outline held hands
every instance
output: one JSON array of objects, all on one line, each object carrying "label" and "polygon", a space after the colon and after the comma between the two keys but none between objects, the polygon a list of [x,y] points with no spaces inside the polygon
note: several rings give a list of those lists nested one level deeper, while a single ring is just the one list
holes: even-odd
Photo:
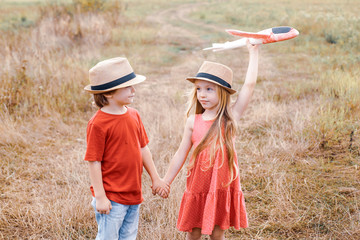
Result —
[{"label": "held hands", "polygon": [[170,192],[170,185],[164,181],[165,180],[159,178],[158,180],[154,181],[152,187],[151,186],[153,195],[157,194],[163,198],[167,198]]}]

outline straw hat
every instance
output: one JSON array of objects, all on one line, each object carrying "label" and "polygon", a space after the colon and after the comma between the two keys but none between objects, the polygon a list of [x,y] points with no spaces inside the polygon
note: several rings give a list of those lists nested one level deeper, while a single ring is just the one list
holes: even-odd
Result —
[{"label": "straw hat", "polygon": [[195,77],[190,77],[185,78],[193,83],[197,80],[203,80],[211,82],[220,86],[224,88],[231,94],[233,94],[237,92],[233,89],[231,87],[232,82],[233,78],[233,74],[232,70],[228,67],[222,64],[208,61],[204,61]]},{"label": "straw hat", "polygon": [[106,92],[114,90],[120,88],[122,88],[134,85],[144,81],[147,77],[140,75],[135,75],[133,70],[126,58],[118,57],[102,61],[98,63],[93,67],[89,71],[89,76],[90,84],[83,89],[93,94]]}]

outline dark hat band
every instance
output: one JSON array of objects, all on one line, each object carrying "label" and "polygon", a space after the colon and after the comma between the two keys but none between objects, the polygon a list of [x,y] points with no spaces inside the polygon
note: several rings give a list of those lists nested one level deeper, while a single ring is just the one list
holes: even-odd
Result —
[{"label": "dark hat band", "polygon": [[199,73],[195,76],[201,78],[207,78],[216,82],[223,86],[231,89],[231,85],[227,82],[220,78],[214,75],[206,73]]},{"label": "dark hat band", "polygon": [[91,90],[106,90],[119,85],[128,81],[136,77],[136,76],[133,71],[132,73],[129,74],[123,77],[119,78],[115,80],[104,84],[93,86],[91,86]]}]

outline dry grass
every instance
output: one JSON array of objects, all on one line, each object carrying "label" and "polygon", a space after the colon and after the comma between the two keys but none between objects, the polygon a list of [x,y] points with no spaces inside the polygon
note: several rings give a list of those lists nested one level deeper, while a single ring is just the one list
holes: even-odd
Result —
[{"label": "dry grass", "polygon": [[[259,73],[259,81],[250,107],[241,123],[241,132],[236,142],[242,186],[244,191],[249,215],[250,228],[238,231],[231,229],[225,233],[228,239],[360,239],[359,181],[360,147],[359,117],[360,109],[359,60],[359,19],[355,0],[345,1],[337,0],[268,2],[250,1],[192,2],[155,0],[147,1],[76,1],[50,5],[32,1],[1,1],[0,35],[0,83],[0,162],[0,239],[94,239],[96,234],[96,224],[91,206],[87,165],[83,160],[85,149],[85,131],[87,122],[95,110],[91,105],[91,97],[82,91],[87,82],[87,70],[101,59],[117,56],[127,56],[136,72],[147,76],[147,81],[137,87],[137,96],[133,106],[140,111],[150,139],[150,145],[159,173],[164,176],[168,163],[180,142],[183,129],[186,93],[190,86],[184,79],[195,73],[204,59],[222,62],[233,69],[236,79],[235,87],[239,88],[243,80],[247,63],[247,54],[245,49],[220,53],[213,53],[200,51],[212,42],[230,40],[222,30],[231,27],[251,31],[281,25],[289,25],[297,28],[302,35],[292,41],[262,46]],[[167,200],[152,196],[148,174],[143,175],[143,189],[145,200],[142,206],[138,239],[184,239],[184,233],[178,232],[175,227],[180,202],[185,185],[185,174],[182,170],[173,185],[171,195]]]}]

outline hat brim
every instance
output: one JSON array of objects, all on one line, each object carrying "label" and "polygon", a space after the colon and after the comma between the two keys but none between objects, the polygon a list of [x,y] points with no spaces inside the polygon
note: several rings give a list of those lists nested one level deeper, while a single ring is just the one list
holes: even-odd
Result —
[{"label": "hat brim", "polygon": [[185,79],[193,83],[197,80],[202,80],[210,82],[218,85],[226,90],[231,94],[237,93],[236,92],[236,90],[232,89],[222,85],[221,84],[217,82],[207,78],[197,77],[189,77]]},{"label": "hat brim", "polygon": [[142,75],[138,75],[137,73],[136,77],[124,83],[118,85],[114,87],[104,90],[92,90],[91,88],[91,84],[87,85],[84,89],[90,93],[95,94],[108,92],[114,90],[121,88],[124,88],[130,86],[135,85],[142,82],[146,80],[146,77]]}]

